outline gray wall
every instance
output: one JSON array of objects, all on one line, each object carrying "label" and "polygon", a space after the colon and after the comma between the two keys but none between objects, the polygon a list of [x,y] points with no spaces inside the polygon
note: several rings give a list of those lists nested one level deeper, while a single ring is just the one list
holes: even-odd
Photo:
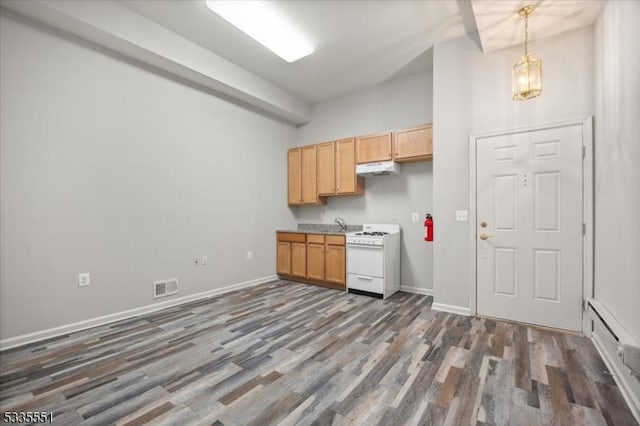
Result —
[{"label": "gray wall", "polygon": [[640,58],[638,47],[640,32],[638,25],[640,18],[640,3],[636,1],[607,2],[602,17],[597,21],[595,50],[596,66],[595,185],[595,295],[609,310],[636,341],[640,342],[640,232],[640,222],[637,213],[640,209]]},{"label": "gray wall", "polygon": [[[286,149],[296,144],[297,130],[95,50],[3,15],[0,19],[1,160],[0,335],[2,339],[151,304],[152,281],[178,276],[182,296],[275,274],[274,229],[293,226],[296,221],[286,205]],[[77,274],[81,272],[92,273],[92,286],[78,289]],[[193,267],[193,256],[209,255],[209,266]],[[246,251],[253,250],[253,261],[246,261]]]},{"label": "gray wall", "polygon": [[511,101],[511,75],[512,65],[522,53],[521,46],[484,54],[476,42],[477,36],[466,36],[436,45],[434,49],[434,188],[433,201],[437,231],[434,247],[434,268],[435,302],[465,308],[470,308],[470,269],[469,222],[455,222],[455,210],[469,209],[469,134],[571,120],[594,115],[593,86],[593,26],[581,29],[530,44],[530,52],[544,60],[543,93],[540,97],[524,102]]},{"label": "gray wall", "polygon": [[[291,208],[300,223],[332,223],[335,217],[343,217],[349,224],[374,223],[399,223],[402,230],[401,267],[401,286],[433,289],[433,261],[432,244],[424,242],[424,214],[432,211],[432,162],[418,162],[402,165],[401,175],[365,178],[365,196],[330,197],[326,206]],[[317,143],[382,131],[414,126],[432,121],[432,72],[424,72],[384,83],[355,93],[318,104],[313,107],[311,123],[299,129],[298,145]],[[412,212],[419,212],[419,222],[411,222]]]}]

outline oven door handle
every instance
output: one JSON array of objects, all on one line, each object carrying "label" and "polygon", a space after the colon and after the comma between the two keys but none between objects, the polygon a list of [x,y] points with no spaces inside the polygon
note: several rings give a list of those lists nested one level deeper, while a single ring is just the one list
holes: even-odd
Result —
[{"label": "oven door handle", "polygon": [[373,277],[364,276],[360,275],[355,276],[359,279],[365,280],[369,280],[372,281],[373,279]]},{"label": "oven door handle", "polygon": [[361,244],[351,243],[347,243],[347,249],[348,247],[367,248],[376,249],[380,249],[384,246],[378,245],[371,245]]}]

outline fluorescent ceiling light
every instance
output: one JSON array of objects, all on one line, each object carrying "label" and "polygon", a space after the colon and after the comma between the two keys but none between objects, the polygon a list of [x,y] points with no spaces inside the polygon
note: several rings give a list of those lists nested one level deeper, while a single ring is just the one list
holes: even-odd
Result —
[{"label": "fluorescent ceiling light", "polygon": [[312,53],[315,49],[297,33],[284,18],[274,11],[265,1],[238,1],[206,0],[207,7],[270,50],[288,62],[293,62]]}]

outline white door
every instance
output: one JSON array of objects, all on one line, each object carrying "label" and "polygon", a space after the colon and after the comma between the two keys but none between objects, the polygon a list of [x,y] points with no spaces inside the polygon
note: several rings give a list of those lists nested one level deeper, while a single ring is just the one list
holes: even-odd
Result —
[{"label": "white door", "polygon": [[582,126],[564,127],[477,139],[477,189],[477,310],[479,314],[576,331],[582,330],[582,240],[583,236],[582,197]]}]

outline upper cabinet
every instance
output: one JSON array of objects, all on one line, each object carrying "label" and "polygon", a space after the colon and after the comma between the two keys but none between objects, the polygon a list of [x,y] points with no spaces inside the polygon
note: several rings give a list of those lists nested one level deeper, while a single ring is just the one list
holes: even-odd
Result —
[{"label": "upper cabinet", "polygon": [[423,161],[432,159],[433,155],[433,147],[432,124],[425,125],[409,129],[399,130],[394,133],[394,160],[397,162]]},{"label": "upper cabinet", "polygon": [[356,165],[360,164],[393,160],[399,162],[424,161],[432,159],[432,124],[426,124],[418,127],[345,139],[290,149],[288,153],[288,204],[292,206],[315,205],[326,204],[327,196],[350,195],[362,195],[364,191],[364,177],[356,175]]},{"label": "upper cabinet", "polygon": [[364,192],[364,178],[360,176],[356,176],[356,142],[355,138],[349,138],[340,140],[335,142],[335,169],[336,195],[362,195]]},{"label": "upper cabinet", "polygon": [[325,203],[326,199],[319,197],[317,189],[317,154],[316,145],[299,148],[295,148],[288,151],[288,204],[293,206],[302,205],[316,205]]},{"label": "upper cabinet", "polygon": [[356,158],[358,164],[392,160],[392,133],[388,132],[371,135],[356,137]]},{"label": "upper cabinet", "polygon": [[288,150],[288,205],[298,205],[302,203],[302,189],[301,182],[302,184],[301,175],[302,171],[301,150],[302,149],[298,148]]},{"label": "upper cabinet", "polygon": [[318,204],[319,201],[317,187],[317,149],[315,145],[310,146],[301,147],[302,153],[302,180],[301,184],[302,190],[302,204]]},{"label": "upper cabinet", "polygon": [[347,195],[362,195],[364,191],[364,178],[356,176],[356,166],[355,137],[341,140],[317,145],[317,172],[318,192],[320,196]]},{"label": "upper cabinet", "polygon": [[317,145],[317,186],[319,196],[325,196],[334,195],[336,192],[336,169],[335,165],[336,161],[335,146],[335,142],[330,142]]}]

